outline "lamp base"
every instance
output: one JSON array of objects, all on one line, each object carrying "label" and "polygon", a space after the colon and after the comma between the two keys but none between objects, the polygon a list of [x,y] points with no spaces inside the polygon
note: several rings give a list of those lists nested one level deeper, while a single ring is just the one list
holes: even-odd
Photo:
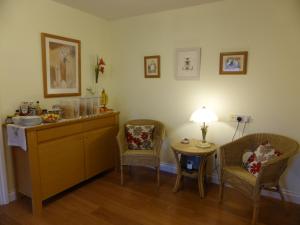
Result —
[{"label": "lamp base", "polygon": [[207,142],[202,142],[202,141],[198,143],[197,142],[196,146],[202,148],[207,148],[211,146],[211,144]]}]

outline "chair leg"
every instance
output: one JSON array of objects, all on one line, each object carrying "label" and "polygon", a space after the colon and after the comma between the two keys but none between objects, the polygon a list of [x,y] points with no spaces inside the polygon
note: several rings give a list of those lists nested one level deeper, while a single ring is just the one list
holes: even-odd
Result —
[{"label": "chair leg", "polygon": [[121,185],[125,184],[124,183],[123,169],[123,165],[121,163],[120,167],[121,179]]},{"label": "chair leg", "polygon": [[130,165],[126,166],[128,167],[128,172],[131,177],[132,174],[132,166]]},{"label": "chair leg", "polygon": [[220,183],[219,192],[219,203],[222,203],[223,199],[224,189],[224,182],[222,182]]},{"label": "chair leg", "polygon": [[281,199],[284,204],[285,200],[285,199],[281,188],[278,184],[277,187],[277,189],[280,195]]},{"label": "chair leg", "polygon": [[256,225],[257,220],[259,212],[259,204],[258,202],[254,203],[253,212],[253,213],[251,225]]},{"label": "chair leg", "polygon": [[157,180],[157,185],[159,188],[160,184],[160,166],[158,166],[157,168],[156,166]]},{"label": "chair leg", "polygon": [[284,195],[280,186],[281,185],[278,185],[276,186],[281,198],[282,203],[284,208],[287,209],[287,206]]}]

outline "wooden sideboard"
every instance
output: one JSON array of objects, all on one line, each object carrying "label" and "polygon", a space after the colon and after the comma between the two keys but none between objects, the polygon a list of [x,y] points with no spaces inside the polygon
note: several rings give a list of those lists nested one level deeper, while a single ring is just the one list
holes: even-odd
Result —
[{"label": "wooden sideboard", "polygon": [[42,209],[42,201],[77,184],[94,176],[104,171],[115,167],[118,162],[116,137],[119,126],[118,118],[119,112],[112,112],[98,115],[92,117],[66,121],[26,128],[27,152],[14,147],[13,150],[13,158],[14,162],[17,191],[27,196],[31,197],[33,214],[40,214]]}]

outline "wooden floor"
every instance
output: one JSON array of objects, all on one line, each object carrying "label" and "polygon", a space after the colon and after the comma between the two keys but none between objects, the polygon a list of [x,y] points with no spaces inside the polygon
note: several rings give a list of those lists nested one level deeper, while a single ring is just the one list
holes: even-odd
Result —
[{"label": "wooden floor", "polygon": [[[224,195],[224,204],[218,205],[218,185],[209,184],[207,188],[207,195],[205,199],[201,200],[198,194],[197,185],[195,180],[186,179],[183,190],[175,194],[171,191],[175,180],[175,175],[171,175],[166,173],[161,173],[161,188],[157,190],[154,182],[155,176],[155,171],[148,169],[137,168],[132,170],[131,176],[126,176],[124,188],[119,185],[119,174],[115,172],[107,173],[55,197],[45,203],[43,214],[39,217],[35,217],[31,215],[30,199],[24,197],[6,206],[0,206],[0,225],[97,225],[101,224],[106,225],[242,225],[249,224],[252,212],[251,202],[232,189],[226,188]],[[282,225],[300,225],[300,206],[288,203],[285,209],[278,200],[263,198],[261,206],[261,213],[259,217],[259,224]]]}]

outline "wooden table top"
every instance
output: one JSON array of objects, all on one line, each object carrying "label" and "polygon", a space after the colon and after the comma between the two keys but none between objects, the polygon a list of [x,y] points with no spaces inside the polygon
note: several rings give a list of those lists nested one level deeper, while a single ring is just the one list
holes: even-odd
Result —
[{"label": "wooden table top", "polygon": [[179,153],[182,153],[186,155],[193,155],[197,156],[210,155],[214,153],[217,149],[218,148],[216,144],[211,143],[211,146],[206,148],[202,148],[197,146],[197,145],[200,141],[201,140],[191,139],[189,144],[184,144],[179,142],[181,141],[176,141],[172,143],[171,144],[171,148],[175,151]]}]

